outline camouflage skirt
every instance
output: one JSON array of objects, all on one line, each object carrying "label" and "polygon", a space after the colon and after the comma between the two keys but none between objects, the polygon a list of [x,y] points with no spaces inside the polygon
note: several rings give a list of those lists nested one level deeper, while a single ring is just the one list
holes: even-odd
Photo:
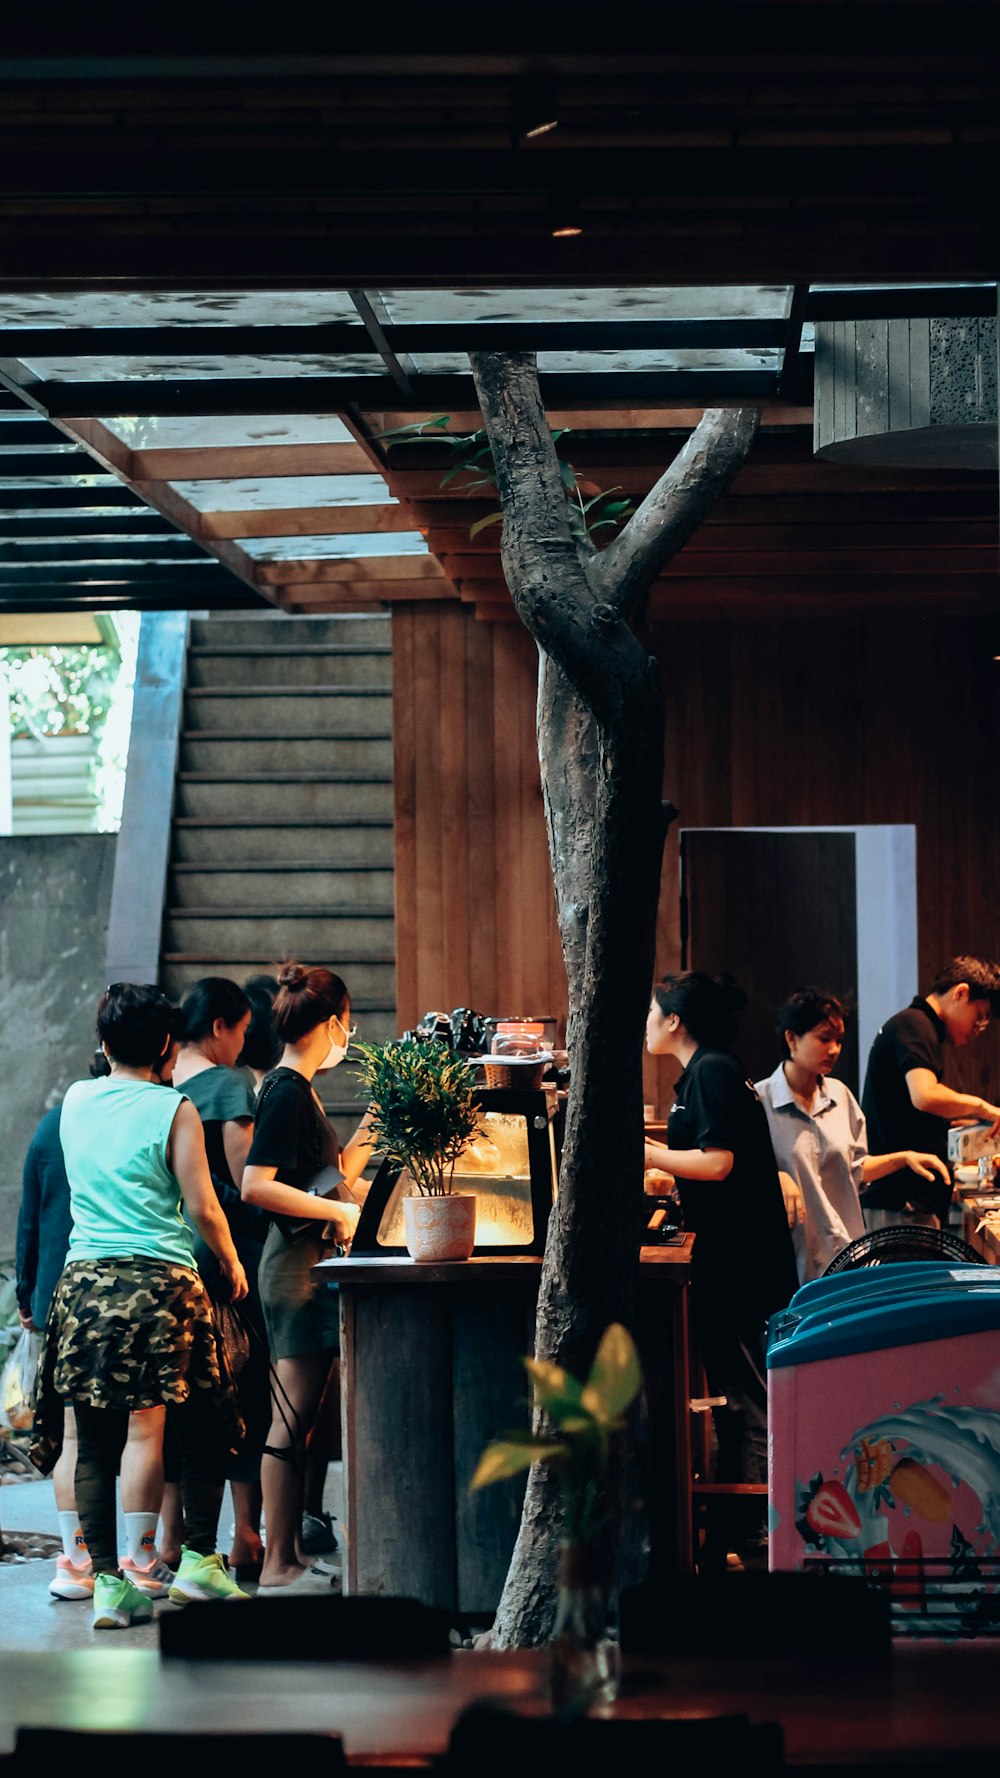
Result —
[{"label": "camouflage skirt", "polygon": [[56,1287],[47,1323],[36,1389],[34,1434],[28,1453],[37,1467],[47,1474],[57,1459],[62,1442],[62,1400],[83,1401],[99,1408],[135,1411],[163,1404],[182,1404],[196,1396],[215,1401],[229,1449],[237,1450],[243,1431],[233,1383],[224,1360],[210,1298],[196,1270],[164,1260],[130,1256],[68,1263]]}]

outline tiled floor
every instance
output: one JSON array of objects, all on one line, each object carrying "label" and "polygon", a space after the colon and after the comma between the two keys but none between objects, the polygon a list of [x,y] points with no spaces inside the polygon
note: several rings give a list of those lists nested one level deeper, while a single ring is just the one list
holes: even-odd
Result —
[{"label": "tiled floor", "polygon": [[[157,1618],[163,1613],[181,1609],[166,1602],[157,1604],[152,1621],[123,1632],[95,1632],[88,1603],[53,1600],[47,1589],[55,1568],[53,1562],[33,1560],[22,1563],[0,1563],[0,1650],[59,1651],[100,1648],[111,1653],[123,1649],[158,1648]],[[51,1481],[6,1484],[0,1490],[0,1522],[8,1533],[37,1531],[58,1535],[58,1524]],[[336,1512],[341,1480],[340,1464],[330,1466],[325,1501],[328,1510]],[[221,1547],[225,1548],[225,1535],[233,1519],[228,1495],[221,1514]],[[124,1543],[124,1527],[119,1519],[120,1538]]]}]

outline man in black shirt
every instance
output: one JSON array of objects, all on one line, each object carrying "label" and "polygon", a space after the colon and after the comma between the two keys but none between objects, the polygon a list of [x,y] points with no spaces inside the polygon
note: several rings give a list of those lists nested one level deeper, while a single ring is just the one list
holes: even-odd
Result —
[{"label": "man in black shirt", "polygon": [[[875,1155],[909,1147],[947,1159],[947,1133],[950,1120],[972,1118],[987,1121],[1000,1133],[1000,1107],[976,1095],[960,1092],[943,1084],[944,1046],[963,1047],[987,1028],[991,1014],[1000,1012],[1000,964],[962,956],[953,959],[940,971],[926,997],[916,996],[909,1006],[885,1022],[871,1047],[862,1099],[868,1130],[868,1150]],[[910,1207],[924,1220],[945,1220],[950,1192],[937,1182],[923,1182],[907,1172],[876,1181],[862,1199],[865,1210],[903,1211]]]}]

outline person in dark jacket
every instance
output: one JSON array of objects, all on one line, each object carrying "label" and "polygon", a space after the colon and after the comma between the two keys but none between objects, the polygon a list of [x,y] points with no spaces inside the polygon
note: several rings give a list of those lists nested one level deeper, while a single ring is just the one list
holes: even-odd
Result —
[{"label": "person in dark jacket", "polygon": [[[925,1150],[947,1161],[948,1124],[955,1119],[979,1119],[992,1125],[992,1136],[1000,1135],[1000,1107],[980,1096],[955,1090],[943,1082],[948,1049],[963,1048],[987,1031],[992,1014],[1000,1013],[1000,964],[967,956],[954,957],[938,972],[925,998],[918,996],[880,1028],[870,1050],[862,1098],[870,1147],[875,1153],[908,1148]],[[862,1205],[869,1228],[907,1220],[939,1227],[947,1217],[952,1185],[935,1181],[927,1185],[908,1173],[880,1180],[863,1194]]]},{"label": "person in dark jacket", "polygon": [[[45,1113],[33,1136],[25,1158],[16,1237],[16,1294],[22,1328],[40,1334],[44,1331],[53,1292],[64,1268],[71,1230],[70,1192],[59,1135],[61,1105]],[[75,1501],[75,1472],[77,1452],[75,1419],[71,1406],[65,1410],[63,1447],[53,1472],[55,1504],[63,1546],[48,1590],[57,1599],[83,1600],[91,1597],[93,1585],[88,1554]]]},{"label": "person in dark jacket", "polygon": [[[646,1141],[646,1167],[654,1172],[647,1189],[662,1191],[664,1176],[677,1184],[685,1226],[695,1232],[691,1292],[694,1326],[712,1395],[726,1397],[726,1405],[713,1410],[718,1441],[717,1481],[760,1484],[767,1481],[766,1321],[787,1304],[798,1285],[791,1235],[764,1108],[742,1066],[727,1048],[735,1033],[734,1012],[746,1004],[744,994],[729,981],[690,971],[665,977],[654,990],[645,1032],[649,1053],[674,1057],[682,1064],[664,1143]],[[744,1556],[758,1560],[766,1546],[763,1510],[755,1527],[739,1540]]]}]

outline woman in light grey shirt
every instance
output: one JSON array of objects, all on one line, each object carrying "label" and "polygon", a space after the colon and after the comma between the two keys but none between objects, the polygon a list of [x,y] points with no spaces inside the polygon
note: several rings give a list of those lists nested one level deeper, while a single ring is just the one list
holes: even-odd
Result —
[{"label": "woman in light grey shirt", "polygon": [[869,1182],[907,1167],[926,1181],[947,1171],[938,1157],[909,1150],[875,1157],[868,1155],[866,1125],[862,1109],[847,1086],[831,1077],[841,1052],[846,1020],[846,1009],[835,995],[813,988],[801,988],[792,993],[778,1015],[777,1035],[785,1055],[771,1076],[754,1084],[765,1110],[790,1214],[800,1283],[819,1276],[843,1248],[866,1231],[860,1193]]}]

